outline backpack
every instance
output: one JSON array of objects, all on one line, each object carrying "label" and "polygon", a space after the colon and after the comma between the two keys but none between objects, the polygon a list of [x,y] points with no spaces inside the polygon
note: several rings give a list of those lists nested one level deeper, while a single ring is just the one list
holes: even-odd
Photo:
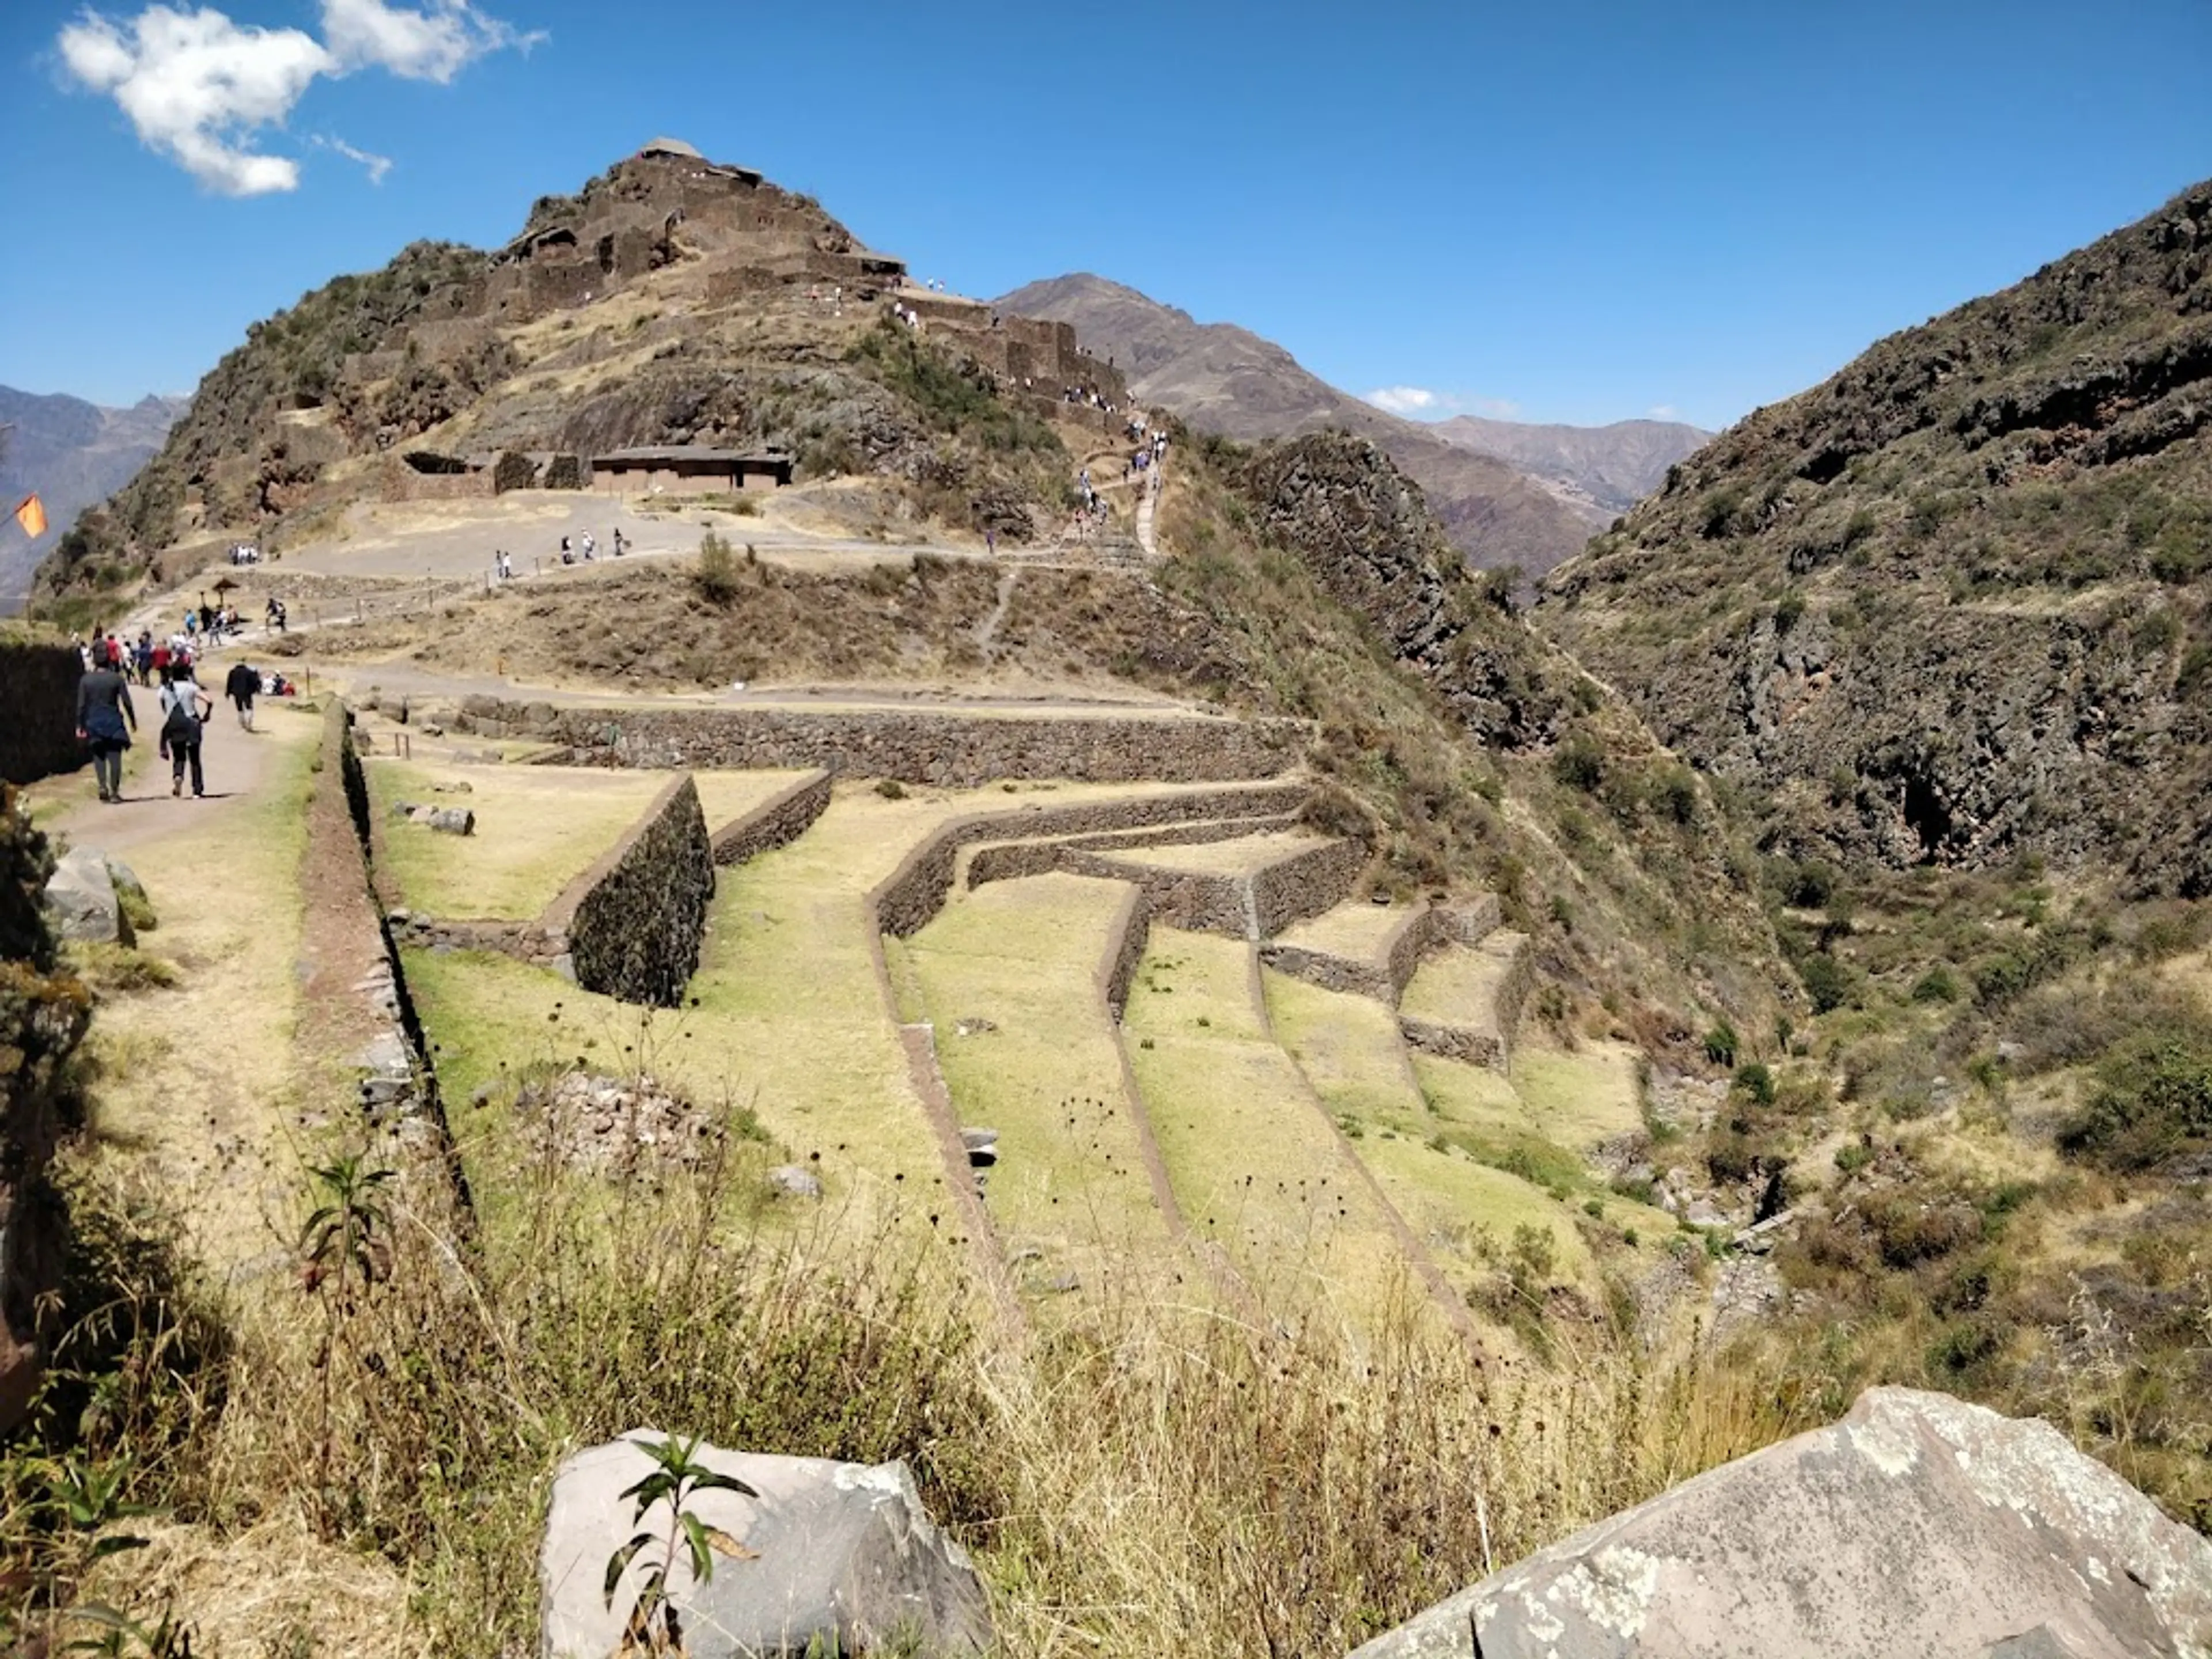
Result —
[{"label": "backpack", "polygon": [[202,726],[196,712],[196,691],[189,684],[179,684],[163,689],[161,696],[166,713],[162,732],[163,741],[169,743],[198,743],[202,738]]}]

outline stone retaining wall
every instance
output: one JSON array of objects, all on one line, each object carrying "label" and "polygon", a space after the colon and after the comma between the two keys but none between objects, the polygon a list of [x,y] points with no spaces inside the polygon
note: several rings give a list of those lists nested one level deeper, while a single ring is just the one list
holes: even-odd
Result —
[{"label": "stone retaining wall", "polygon": [[1369,996],[1395,1006],[1425,957],[1441,944],[1478,945],[1495,929],[1500,915],[1497,895],[1486,893],[1447,905],[1421,904],[1413,908],[1386,939],[1376,959],[1361,959],[1305,947],[1274,943],[1261,947],[1261,960],[1267,967],[1326,989]]},{"label": "stone retaining wall", "polygon": [[1209,933],[1240,939],[1248,937],[1250,926],[1250,884],[1248,877],[1172,870],[1100,854],[1063,850],[1060,868],[1068,872],[1132,884],[1146,896],[1149,920],[1188,931]]},{"label": "stone retaining wall", "polygon": [[[66,642],[27,637],[0,640],[0,705],[8,714],[0,722],[0,778],[18,786],[79,768],[89,758],[89,750],[76,738],[76,693],[82,672],[82,658]],[[154,713],[149,697],[133,702],[143,720]]]},{"label": "stone retaining wall", "polygon": [[[319,1009],[324,1038],[342,1030],[362,1043],[353,1057],[360,1105],[369,1127],[387,1136],[407,1154],[412,1200],[422,1213],[439,1218],[445,1228],[464,1237],[472,1227],[470,1195],[440,1096],[435,1067],[403,971],[398,933],[382,908],[374,878],[374,831],[365,774],[353,736],[351,713],[342,700],[333,699],[325,713],[320,751],[322,780],[311,792],[307,809],[308,835],[316,844],[350,843],[361,879],[311,888],[306,894],[309,920],[301,946],[302,992]],[[416,1182],[428,1177],[428,1194]]]},{"label": "stone retaining wall", "polygon": [[1400,1015],[1401,1035],[1411,1048],[1449,1059],[1487,1066],[1503,1072],[1508,1066],[1523,1004],[1534,983],[1534,954],[1529,939],[1521,935],[1500,935],[1512,953],[1495,991],[1490,1027],[1462,1027]]},{"label": "stone retaining wall", "polygon": [[569,938],[564,930],[549,930],[539,922],[495,919],[437,919],[402,908],[390,911],[386,919],[398,943],[415,949],[495,951],[574,980],[575,973]]},{"label": "stone retaining wall", "polygon": [[543,918],[545,930],[566,932],[579,985],[633,1003],[676,1006],[698,963],[709,902],[715,887],[714,861],[696,785],[688,775],[671,781],[641,821],[612,851],[577,880]]},{"label": "stone retaining wall", "polygon": [[711,840],[713,863],[719,867],[732,866],[793,842],[820,817],[831,799],[833,780],[830,773],[823,770],[794,784],[761,805],[714,834]]},{"label": "stone retaining wall", "polygon": [[1285,782],[1164,796],[1151,796],[1063,806],[1031,805],[1010,811],[979,814],[952,820],[914,848],[870,897],[879,930],[903,939],[918,932],[938,915],[950,892],[960,849],[978,842],[1099,833],[1233,817],[1246,817],[1292,810],[1303,805],[1310,791],[1304,783]]},{"label": "stone retaining wall", "polygon": [[1304,851],[1254,871],[1248,882],[1255,938],[1270,939],[1292,923],[1326,912],[1347,898],[1370,863],[1370,850],[1362,842],[1344,839]]},{"label": "stone retaining wall", "polygon": [[1203,844],[1291,829],[1297,822],[1294,815],[1283,814],[1262,817],[1243,817],[1074,836],[1062,840],[1031,839],[979,846],[969,861],[965,884],[971,889],[994,882],[1048,873],[1058,869],[1062,850],[1104,852],[1149,846]]},{"label": "stone retaining wall", "polygon": [[1304,722],[1279,720],[1243,721],[1213,718],[1026,717],[938,712],[744,709],[592,709],[475,696],[465,699],[456,721],[462,730],[490,738],[528,738],[562,746],[562,763],[651,769],[823,769],[833,773],[969,789],[1001,780],[1050,778],[1104,782],[1194,782],[1256,780],[1278,775],[1297,764],[1309,733]]},{"label": "stone retaining wall", "polygon": [[1509,1063],[1509,1048],[1501,1033],[1443,1024],[1401,1015],[1399,1023],[1401,1036],[1410,1048],[1447,1059],[1504,1071]]},{"label": "stone retaining wall", "polygon": [[1099,988],[1106,1006],[1116,1025],[1122,1020],[1133,977],[1148,943],[1151,913],[1149,902],[1141,888],[1130,888],[1111,926],[1108,949],[1099,966]]}]

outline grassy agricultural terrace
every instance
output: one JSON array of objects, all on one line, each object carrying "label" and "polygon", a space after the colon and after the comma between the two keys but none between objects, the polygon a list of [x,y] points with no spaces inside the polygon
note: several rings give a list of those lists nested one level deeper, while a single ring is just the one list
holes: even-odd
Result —
[{"label": "grassy agricultural terrace", "polygon": [[[1111,1303],[1284,1309],[1354,1334],[1400,1307],[1442,1329],[1498,1343],[1550,1299],[1596,1310],[1613,1282],[1648,1271],[1676,1234],[1671,1218],[1606,1193],[1584,1154],[1639,1123],[1636,1074],[1624,1050],[1516,1042],[1515,935],[1440,941],[1418,964],[1402,1013],[1497,1038],[1490,1065],[1422,1051],[1407,1040],[1390,997],[1326,989],[1261,965],[1255,884],[1338,844],[1199,787],[1029,782],[965,792],[845,781],[795,840],[720,872],[699,967],[683,1007],[645,1010],[582,990],[557,972],[484,949],[410,948],[403,964],[434,1054],[463,1168],[489,1238],[520,1243],[545,1182],[571,1153],[544,1121],[543,1085],[565,1073],[652,1079],[713,1122],[710,1142],[741,1176],[745,1226],[926,1237],[970,1291],[1020,1321],[1063,1318]],[[422,916],[529,921],[614,848],[668,780],[653,771],[500,763],[428,744],[367,761],[385,900]],[[1372,957],[1411,915],[1334,876],[1283,935],[1310,952]],[[934,915],[902,935],[886,930],[884,894],[948,835],[961,844]],[[711,836],[788,791],[798,773],[695,772]],[[1064,834],[1054,813],[1170,803],[1184,821],[1119,833]],[[477,815],[473,836],[445,836],[392,815],[395,804],[464,804]],[[819,1183],[819,1200],[781,1196],[770,1172],[795,1166]]]}]

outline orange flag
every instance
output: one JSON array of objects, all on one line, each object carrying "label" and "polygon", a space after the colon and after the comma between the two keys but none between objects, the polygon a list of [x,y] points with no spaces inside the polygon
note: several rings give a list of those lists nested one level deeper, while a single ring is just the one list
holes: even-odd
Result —
[{"label": "orange flag", "polygon": [[29,538],[36,539],[44,534],[48,527],[46,515],[39,496],[34,493],[24,499],[15,510],[14,515]]}]

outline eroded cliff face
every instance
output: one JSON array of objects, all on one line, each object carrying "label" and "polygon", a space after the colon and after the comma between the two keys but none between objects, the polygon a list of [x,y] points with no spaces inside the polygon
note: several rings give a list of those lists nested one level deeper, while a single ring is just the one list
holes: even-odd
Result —
[{"label": "eroded cliff face", "polygon": [[1486,596],[1495,591],[1470,577],[1427,508],[1419,489],[1370,440],[1328,432],[1288,441],[1259,452],[1237,482],[1259,510],[1258,531],[1265,538],[1297,554],[1334,601],[1368,620],[1399,660],[1417,669],[1471,732],[1486,743],[1514,749],[1547,743],[1559,736],[1567,672],[1564,664],[1546,664],[1547,647]]},{"label": "eroded cliff face", "polygon": [[1878,344],[1826,385],[1752,416],[1674,470],[1666,489],[1550,580],[1536,619],[1698,765],[1749,786],[1770,804],[1769,836],[1785,849],[1886,864],[1987,867],[2024,852],[2118,873],[2141,892],[2212,893],[2212,847],[2203,830],[2212,791],[2212,183],[2008,289]]}]

